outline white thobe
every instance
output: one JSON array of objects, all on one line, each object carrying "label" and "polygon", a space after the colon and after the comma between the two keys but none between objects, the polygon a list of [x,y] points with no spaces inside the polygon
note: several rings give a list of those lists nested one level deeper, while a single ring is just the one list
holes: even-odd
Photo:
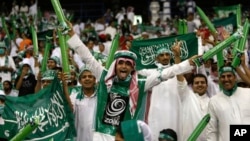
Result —
[{"label": "white thobe", "polygon": [[238,87],[231,97],[224,94],[221,92],[212,97],[209,104],[208,111],[211,117],[210,121],[207,128],[207,141],[229,141],[230,130],[230,125],[237,124],[250,124],[250,109],[249,105],[250,101],[250,89],[248,88],[244,88]]},{"label": "white thobe", "polygon": [[96,106],[97,98],[95,94],[91,95],[93,96],[88,97],[84,95],[84,98],[80,100],[81,99],[77,99],[77,97],[78,93],[74,93],[70,95],[70,98],[73,106],[75,117],[75,125],[77,133],[77,136],[76,141],[92,141],[93,139],[94,128],[93,125],[95,117]]},{"label": "white thobe", "polygon": [[[157,141],[159,136],[160,131],[164,129],[170,128],[176,131],[179,140],[181,140],[181,128],[182,130],[181,121],[180,123],[182,115],[181,110],[181,103],[180,98],[178,94],[177,87],[177,80],[175,76],[175,75],[187,72],[193,69],[193,67],[189,65],[189,64],[188,60],[185,61],[177,65],[176,64],[170,67],[163,69],[162,74],[162,79],[167,81],[162,81],[157,85],[153,86],[152,91],[152,93],[150,99],[150,105],[148,113],[148,117],[145,118],[148,120],[148,124],[152,132],[153,141]],[[159,73],[156,69],[150,69],[146,70],[142,70],[138,73],[144,76],[150,76],[146,79],[151,79],[150,83],[151,82],[155,83],[152,80],[158,79],[156,78],[151,78],[150,75]]]},{"label": "white thobe", "polygon": [[[0,71],[0,77],[2,77],[2,82],[7,81],[5,80],[11,81],[11,72],[7,71],[9,72],[6,72]],[[15,71],[16,71],[16,67],[14,61],[11,56],[7,56],[8,58],[8,62],[7,67],[11,68]],[[0,58],[0,66],[3,67],[5,66],[5,62],[6,58],[5,56],[1,57]]]},{"label": "white thobe", "polygon": [[[187,84],[186,80],[182,82],[178,81],[178,91],[181,98],[182,106],[183,107],[182,111],[183,115],[182,122],[183,127],[181,128],[183,129],[182,132],[183,141],[187,141],[189,137],[192,133],[196,127],[202,119],[208,112],[208,104],[210,99],[207,94],[200,96],[192,91]],[[206,139],[206,134],[205,136],[206,131],[206,127],[199,136],[196,141],[205,141]]]}]

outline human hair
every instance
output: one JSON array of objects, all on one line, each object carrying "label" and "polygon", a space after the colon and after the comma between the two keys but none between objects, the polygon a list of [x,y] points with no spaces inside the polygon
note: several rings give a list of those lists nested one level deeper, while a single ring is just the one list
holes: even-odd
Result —
[{"label": "human hair", "polygon": [[[167,128],[169,129],[164,129],[160,131],[160,134],[165,134],[172,137],[174,140],[175,141],[177,141],[178,137],[177,139],[177,134],[176,133],[173,129]],[[159,139],[160,139],[160,138],[159,137]]]},{"label": "human hair", "polygon": [[10,87],[11,90],[13,87],[11,81],[7,80],[6,79],[3,83],[4,85],[5,82],[8,83],[8,84]]},{"label": "human hair", "polygon": [[195,74],[193,77],[191,85],[192,84],[193,86],[194,80],[195,78],[200,77],[204,78],[207,85],[207,77],[203,74],[197,73],[199,74]]}]

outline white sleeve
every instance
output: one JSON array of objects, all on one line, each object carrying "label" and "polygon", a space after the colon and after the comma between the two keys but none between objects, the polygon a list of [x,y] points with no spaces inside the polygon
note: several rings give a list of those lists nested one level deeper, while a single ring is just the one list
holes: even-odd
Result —
[{"label": "white sleeve", "polygon": [[84,64],[79,55],[77,53],[73,55],[74,60],[76,63],[79,69],[81,69],[84,65]]},{"label": "white sleeve", "polygon": [[190,65],[188,60],[184,61],[179,64],[176,64],[170,67],[165,69],[161,72],[157,71],[154,73],[153,73],[147,77],[145,84],[145,88],[144,90],[146,91],[159,84],[160,82],[168,80],[168,79],[173,77],[179,74],[182,74],[189,71],[193,69],[193,66]]},{"label": "white sleeve", "polygon": [[97,80],[99,80],[101,76],[102,72],[104,69],[104,68],[93,56],[90,52],[88,48],[83,43],[80,39],[77,34],[74,34],[67,42],[70,47],[79,55],[82,61],[84,61],[87,66],[92,72],[96,77]]},{"label": "white sleeve", "polygon": [[172,66],[163,70],[161,75],[161,79],[164,80],[168,80],[168,79],[180,74],[183,74],[192,70],[194,67],[189,64],[189,60],[186,60],[178,64],[175,64]]},{"label": "white sleeve", "polygon": [[202,45],[202,39],[200,35],[198,38],[197,36],[198,40],[198,55],[202,55],[204,52],[204,47]]},{"label": "white sleeve", "polygon": [[208,112],[210,115],[210,120],[207,126],[206,135],[207,141],[217,141],[218,139],[217,140],[218,132],[218,125],[217,118],[216,114],[214,110],[214,105],[211,100],[210,100],[208,108]]},{"label": "white sleeve", "polygon": [[184,79],[184,81],[177,81],[177,90],[181,100],[183,102],[187,96],[188,95],[190,94],[189,90],[190,92],[186,79]]},{"label": "white sleeve", "polygon": [[143,76],[147,76],[146,77],[150,75],[154,72],[155,72],[155,69],[144,69],[137,71],[138,74]]}]

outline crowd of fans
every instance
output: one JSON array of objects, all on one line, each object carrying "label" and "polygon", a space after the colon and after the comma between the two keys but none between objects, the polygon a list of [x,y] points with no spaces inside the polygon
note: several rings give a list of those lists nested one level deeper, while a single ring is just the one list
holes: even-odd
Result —
[{"label": "crowd of fans", "polygon": [[[133,19],[135,15],[133,7],[131,6],[125,8],[121,8],[119,12],[115,13],[109,9],[99,18],[94,21],[89,20],[84,22],[79,19],[69,19],[68,26],[70,27],[68,45],[68,57],[70,68],[70,81],[64,84],[69,89],[73,89],[77,88],[78,94],[71,94],[70,91],[66,94],[71,100],[72,110],[85,120],[78,120],[76,126],[78,135],[77,139],[87,141],[93,140],[93,134],[92,126],[98,92],[96,92],[96,87],[102,79],[101,74],[106,64],[113,40],[119,35],[119,44],[118,51],[115,56],[115,62],[110,68],[104,82],[114,87],[107,88],[115,91],[126,84],[126,88],[121,90],[127,96],[133,92],[126,93],[138,82],[131,84],[135,79],[137,74],[145,78],[146,83],[145,86],[149,92],[144,92],[148,95],[145,107],[145,118],[139,119],[146,123],[148,136],[144,136],[145,140],[153,141],[166,139],[173,140],[186,140],[199,122],[207,113],[211,113],[211,121],[206,130],[209,136],[207,137],[204,132],[200,135],[199,140],[224,141],[228,140],[228,134],[229,124],[236,123],[249,124],[249,109],[247,104],[249,97],[250,77],[249,63],[250,51],[247,39],[244,52],[241,58],[240,66],[234,69],[230,66],[232,59],[232,48],[224,49],[224,61],[226,66],[218,68],[216,57],[209,59],[199,68],[192,63],[192,58],[181,62],[180,57],[180,50],[181,42],[176,41],[172,50],[161,48],[157,51],[155,60],[157,67],[156,69],[135,70],[135,64],[136,56],[127,54],[132,46],[133,40],[146,40],[174,35],[178,35],[178,22],[179,16],[177,15],[171,19],[158,19],[155,23],[147,22],[139,23]],[[1,8],[2,20],[6,21],[6,29],[3,21],[0,25],[0,90],[3,95],[18,97],[34,94],[49,85],[58,72],[59,79],[63,80],[62,69],[62,58],[57,28],[58,24],[56,15],[52,12],[37,10],[37,1],[31,0],[30,6],[24,3],[18,6],[14,0],[11,10]],[[216,46],[216,36],[210,33],[205,24],[194,11],[186,14],[187,25],[189,33],[195,32],[198,39],[199,56]],[[51,36],[51,40],[52,44],[46,64],[47,71],[42,74],[41,69],[43,60],[46,41],[46,36]],[[33,42],[30,30],[30,26],[35,26],[38,37],[38,44],[39,54],[35,56]],[[228,32],[224,31],[221,35],[221,42],[230,36]],[[88,106],[83,106],[81,110],[75,106],[80,103],[88,102]],[[230,97],[235,100],[232,105],[227,101]],[[81,112],[88,113],[90,116],[82,116]],[[84,94],[83,99],[79,99],[79,94]],[[71,15],[65,11],[65,13],[68,19]],[[174,66],[169,62],[172,58],[174,61]],[[247,16],[243,16],[242,21],[246,20]],[[86,124],[86,127],[79,126],[79,124]],[[218,17],[210,17],[211,21]],[[121,79],[125,84],[120,84]],[[147,31],[144,27],[150,27]],[[128,105],[134,102],[134,98]],[[118,132],[117,133],[122,134],[122,130]],[[113,76],[111,71],[116,74]],[[232,117],[237,116],[236,120]],[[246,113],[246,119],[243,118]],[[228,109],[228,113],[224,112]]]}]

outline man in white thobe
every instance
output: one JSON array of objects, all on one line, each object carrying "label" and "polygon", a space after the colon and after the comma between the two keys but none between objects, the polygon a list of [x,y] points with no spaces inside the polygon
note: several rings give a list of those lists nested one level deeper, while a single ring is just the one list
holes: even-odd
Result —
[{"label": "man in white thobe", "polygon": [[224,66],[219,69],[219,81],[222,87],[222,91],[217,94],[210,99],[210,102],[208,107],[208,111],[211,116],[211,118],[207,128],[207,141],[229,141],[230,130],[230,125],[237,124],[242,125],[246,124],[250,125],[250,109],[249,105],[250,99],[250,90],[249,88],[245,88],[237,87],[237,81],[236,73],[233,67],[229,66]]},{"label": "man in white thobe", "polygon": [[[145,120],[148,124],[152,131],[153,141],[158,140],[159,134],[161,130],[165,129],[170,128],[177,132],[178,140],[181,140],[181,132],[182,126],[180,121],[182,117],[181,104],[180,98],[178,94],[177,87],[177,80],[174,74],[173,77],[171,77],[165,81],[163,81],[158,85],[152,87],[151,92],[152,93],[148,93],[146,109]],[[147,77],[158,72],[162,72],[163,75],[166,70],[175,72],[181,71],[186,72],[184,70],[189,71],[194,68],[188,64],[184,64],[184,69],[172,69],[170,63],[171,55],[171,51],[165,47],[164,47],[157,50],[156,59],[156,63],[158,67],[157,69],[144,69],[139,71],[139,75],[140,74]],[[175,63],[180,63],[176,59],[181,57],[176,55],[176,50],[180,50],[180,43],[173,45],[172,50],[175,57]]]}]

